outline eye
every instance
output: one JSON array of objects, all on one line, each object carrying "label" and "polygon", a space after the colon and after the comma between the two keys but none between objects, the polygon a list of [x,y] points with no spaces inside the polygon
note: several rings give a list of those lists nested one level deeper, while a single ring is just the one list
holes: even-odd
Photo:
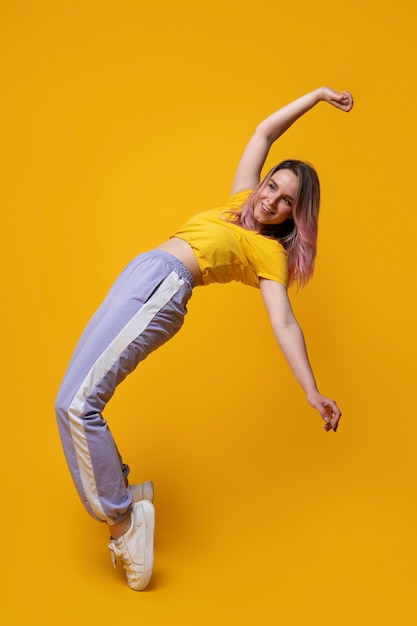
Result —
[{"label": "eye", "polygon": [[293,205],[292,204],[292,202],[290,198],[286,197],[283,198],[283,199],[285,203],[289,206]]},{"label": "eye", "polygon": [[271,182],[270,183],[269,181],[268,186],[273,192],[275,189],[275,185]]}]

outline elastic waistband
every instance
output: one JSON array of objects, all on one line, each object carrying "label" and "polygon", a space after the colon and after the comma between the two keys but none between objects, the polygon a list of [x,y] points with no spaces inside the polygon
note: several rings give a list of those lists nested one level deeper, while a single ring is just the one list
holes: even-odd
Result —
[{"label": "elastic waistband", "polygon": [[145,254],[149,255],[153,258],[159,258],[163,260],[169,266],[171,270],[175,271],[182,279],[190,284],[193,289],[195,281],[193,275],[187,267],[183,262],[173,255],[163,250],[155,249]]}]

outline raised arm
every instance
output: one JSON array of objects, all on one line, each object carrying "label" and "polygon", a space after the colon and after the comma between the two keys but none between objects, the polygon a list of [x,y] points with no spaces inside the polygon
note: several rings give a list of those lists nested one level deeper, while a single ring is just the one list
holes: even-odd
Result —
[{"label": "raised arm", "polygon": [[308,402],[319,412],[325,423],[324,427],[325,431],[336,431],[341,414],[336,402],[324,396],[319,393],[311,366],[308,357],[303,334],[291,308],[286,288],[282,285],[274,281],[261,279],[261,290],[266,309],[268,313],[276,339],[296,379],[304,391]]},{"label": "raised arm", "polygon": [[236,172],[232,189],[232,193],[254,188],[259,183],[261,171],[271,146],[295,121],[321,101],[324,101],[346,112],[350,111],[353,105],[353,99],[350,93],[346,91],[340,93],[328,87],[321,87],[301,97],[272,114],[259,124],[244,151]]}]

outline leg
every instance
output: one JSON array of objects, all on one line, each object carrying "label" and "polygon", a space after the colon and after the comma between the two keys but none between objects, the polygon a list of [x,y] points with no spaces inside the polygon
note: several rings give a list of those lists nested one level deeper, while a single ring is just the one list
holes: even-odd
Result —
[{"label": "leg", "polygon": [[105,301],[88,326],[72,359],[57,398],[56,408],[60,432],[68,464],[80,496],[87,509],[94,517],[111,525],[120,523],[129,515],[132,501],[131,494],[125,484],[126,466],[123,465],[110,431],[102,415],[105,406],[112,396],[117,385],[152,351],[161,345],[176,333],[182,325],[188,299],[192,290],[192,279],[186,269],[173,256],[159,252],[140,256],[129,265],[116,282]]}]

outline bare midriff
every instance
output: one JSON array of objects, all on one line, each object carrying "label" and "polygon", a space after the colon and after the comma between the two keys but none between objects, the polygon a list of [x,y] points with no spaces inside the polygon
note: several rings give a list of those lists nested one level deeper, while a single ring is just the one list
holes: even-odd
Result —
[{"label": "bare midriff", "polygon": [[195,285],[202,285],[202,276],[196,258],[192,249],[188,242],[177,237],[174,237],[161,244],[158,248],[171,254],[177,258],[186,266],[193,276],[195,281]]}]

